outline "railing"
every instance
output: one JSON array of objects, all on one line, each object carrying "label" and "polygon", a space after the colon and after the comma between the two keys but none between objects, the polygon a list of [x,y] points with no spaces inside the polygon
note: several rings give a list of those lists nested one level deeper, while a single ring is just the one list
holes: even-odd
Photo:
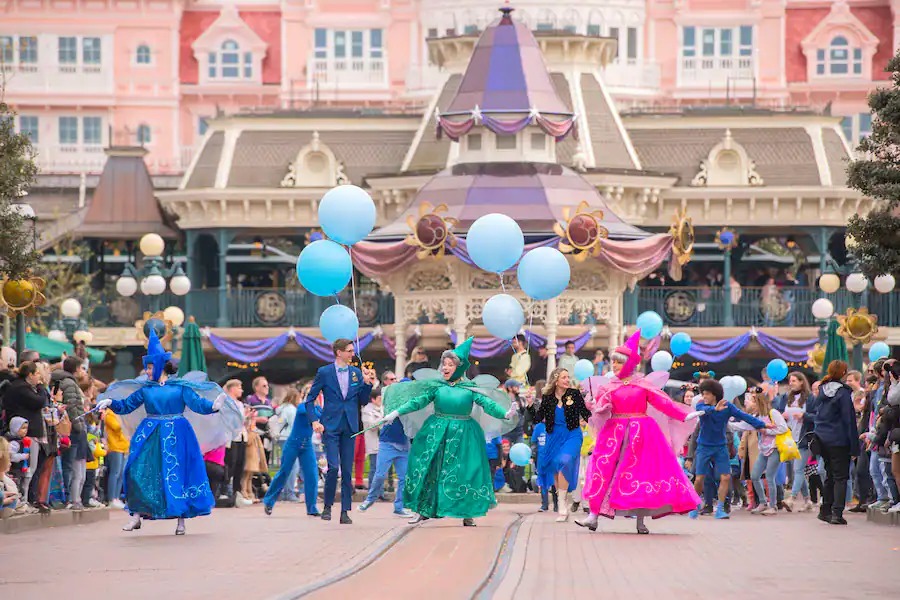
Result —
[{"label": "railing", "polygon": [[314,58],[310,60],[311,67],[309,85],[312,88],[316,86],[333,87],[362,87],[369,88],[374,87],[387,86],[388,82],[386,58],[352,58],[340,59],[330,58],[326,59]]},{"label": "railing", "polygon": [[724,84],[730,80],[746,80],[745,85],[752,86],[752,79],[755,73],[755,63],[753,57],[682,57],[679,83],[719,83]]},{"label": "railing", "polygon": [[47,173],[100,173],[106,161],[103,145],[99,144],[93,145],[74,144],[68,145],[57,145],[37,144],[35,148],[37,153],[35,161],[41,171]]},{"label": "railing", "polygon": [[632,88],[649,91],[658,90],[660,85],[660,67],[658,63],[638,61],[634,59],[622,59],[608,64],[601,72],[602,81],[611,87]]},{"label": "railing", "polygon": [[[636,290],[637,298],[630,294],[625,297],[625,324],[633,324],[638,314],[647,311],[654,311],[661,315],[666,323],[672,327],[725,327],[725,295],[722,288],[673,287],[657,288],[646,287]],[[811,310],[812,303],[823,295],[819,291],[806,288],[784,288],[772,290],[756,287],[742,287],[739,291],[735,288],[731,293],[733,325],[741,327],[771,327],[780,326],[815,327],[821,324],[813,316]],[[870,312],[877,315],[879,326],[900,326],[900,291],[884,295],[871,291],[858,299],[861,306],[867,306]],[[853,294],[844,289],[827,297],[832,300],[837,314],[844,313],[854,302]]]}]

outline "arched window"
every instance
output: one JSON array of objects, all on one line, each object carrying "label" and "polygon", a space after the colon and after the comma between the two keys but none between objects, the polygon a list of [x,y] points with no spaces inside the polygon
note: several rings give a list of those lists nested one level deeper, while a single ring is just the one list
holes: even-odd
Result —
[{"label": "arched window", "polygon": [[138,144],[142,145],[146,145],[150,144],[152,140],[151,131],[149,125],[145,124],[140,124],[137,130],[137,138]]},{"label": "arched window", "polygon": [[136,52],[136,63],[146,65],[151,64],[151,52],[149,46],[143,44],[138,46]]},{"label": "arched window", "polygon": [[816,59],[816,71],[818,75],[862,75],[862,49],[858,47],[852,47],[846,36],[838,35],[833,38],[827,48],[821,48],[817,50]]},{"label": "arched window", "polygon": [[210,80],[219,78],[228,79],[244,78],[249,80],[253,75],[253,52],[242,52],[238,43],[233,40],[226,40],[221,45],[219,51],[208,53],[208,73]]}]

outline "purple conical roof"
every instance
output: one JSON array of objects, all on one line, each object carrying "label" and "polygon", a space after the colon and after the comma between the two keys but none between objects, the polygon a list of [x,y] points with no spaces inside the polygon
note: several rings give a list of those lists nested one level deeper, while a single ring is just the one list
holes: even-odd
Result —
[{"label": "purple conical roof", "polygon": [[557,94],[546,67],[542,53],[534,36],[527,26],[511,18],[512,8],[504,5],[500,10],[503,16],[484,31],[477,43],[456,95],[442,115],[469,114],[477,108],[482,112],[507,113],[530,112],[533,108],[546,115],[571,115],[571,112]]}]

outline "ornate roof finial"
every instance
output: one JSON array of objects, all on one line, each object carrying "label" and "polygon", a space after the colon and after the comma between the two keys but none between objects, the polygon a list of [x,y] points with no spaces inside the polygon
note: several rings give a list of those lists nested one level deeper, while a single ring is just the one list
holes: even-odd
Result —
[{"label": "ornate roof finial", "polygon": [[500,25],[508,25],[512,24],[511,14],[515,9],[510,5],[510,1],[506,0],[503,6],[499,10],[502,14]]}]

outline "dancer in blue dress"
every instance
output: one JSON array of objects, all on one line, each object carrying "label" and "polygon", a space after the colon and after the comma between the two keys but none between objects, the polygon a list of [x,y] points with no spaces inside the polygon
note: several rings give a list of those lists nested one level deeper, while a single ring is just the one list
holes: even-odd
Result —
[{"label": "dancer in blue dress", "polygon": [[111,385],[98,401],[97,410],[109,409],[122,417],[123,431],[133,431],[128,460],[125,467],[123,488],[128,510],[133,518],[123,529],[128,532],[141,528],[141,519],[177,519],[176,536],[185,534],[184,519],[209,514],[214,504],[203,459],[203,452],[223,445],[241,430],[242,412],[217,384],[206,381],[203,373],[187,374],[184,379],[171,377],[176,371],[169,352],[165,352],[155,332],[151,330],[148,345],[148,354],[142,358],[147,373],[137,379],[118,382]]},{"label": "dancer in blue dress", "polygon": [[538,454],[538,484],[542,490],[548,489],[555,484],[559,497],[557,522],[565,522],[568,518],[568,506],[567,495],[577,488],[579,477],[580,457],[583,435],[580,425],[580,419],[589,419],[591,415],[579,390],[570,387],[571,377],[567,370],[559,368],[552,371],[546,385],[542,391],[542,399],[539,407],[529,406],[527,408],[535,424],[544,423],[546,428],[545,441]]}]

